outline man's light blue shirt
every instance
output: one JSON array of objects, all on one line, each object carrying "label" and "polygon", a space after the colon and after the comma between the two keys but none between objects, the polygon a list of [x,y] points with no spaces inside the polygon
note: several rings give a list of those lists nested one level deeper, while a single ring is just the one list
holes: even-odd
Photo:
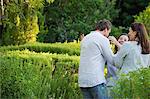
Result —
[{"label": "man's light blue shirt", "polygon": [[79,86],[82,87],[92,87],[102,83],[106,83],[106,81],[104,75],[104,69],[106,61],[110,62],[108,63],[113,63],[113,53],[110,47],[110,45],[109,40],[98,31],[92,31],[91,33],[84,37],[84,38],[81,42],[81,51],[80,56],[79,73],[79,80],[78,78]]}]

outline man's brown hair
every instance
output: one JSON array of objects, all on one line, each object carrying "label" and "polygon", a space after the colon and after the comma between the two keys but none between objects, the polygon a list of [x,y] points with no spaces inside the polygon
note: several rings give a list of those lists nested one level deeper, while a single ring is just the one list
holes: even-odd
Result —
[{"label": "man's brown hair", "polygon": [[106,29],[109,30],[110,30],[112,25],[110,21],[105,19],[98,21],[96,25],[95,29],[98,30],[102,31]]}]

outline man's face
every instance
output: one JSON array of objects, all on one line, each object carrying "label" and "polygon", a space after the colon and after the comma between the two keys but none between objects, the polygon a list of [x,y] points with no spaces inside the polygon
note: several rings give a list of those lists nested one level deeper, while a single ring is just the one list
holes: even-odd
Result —
[{"label": "man's face", "polygon": [[111,29],[108,30],[107,28],[104,30],[105,34],[104,32],[105,35],[104,36],[108,37],[110,32],[111,32]]}]

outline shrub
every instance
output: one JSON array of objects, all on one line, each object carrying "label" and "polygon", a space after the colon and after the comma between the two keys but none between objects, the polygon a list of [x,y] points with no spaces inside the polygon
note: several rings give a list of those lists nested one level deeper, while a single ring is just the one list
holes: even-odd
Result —
[{"label": "shrub", "polygon": [[122,76],[119,80],[117,84],[114,88],[113,90],[114,94],[113,95],[115,99],[119,99],[117,98],[123,99],[121,98],[130,99],[149,99],[150,95],[150,69],[149,67],[147,68],[142,68],[136,71],[130,72],[130,73],[126,75],[122,75]]}]

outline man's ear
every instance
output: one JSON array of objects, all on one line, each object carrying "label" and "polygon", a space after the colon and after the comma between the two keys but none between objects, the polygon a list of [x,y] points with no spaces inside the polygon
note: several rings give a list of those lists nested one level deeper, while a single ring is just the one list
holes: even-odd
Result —
[{"label": "man's ear", "polygon": [[106,27],[103,31],[103,32],[106,36],[107,31],[108,31]]}]

